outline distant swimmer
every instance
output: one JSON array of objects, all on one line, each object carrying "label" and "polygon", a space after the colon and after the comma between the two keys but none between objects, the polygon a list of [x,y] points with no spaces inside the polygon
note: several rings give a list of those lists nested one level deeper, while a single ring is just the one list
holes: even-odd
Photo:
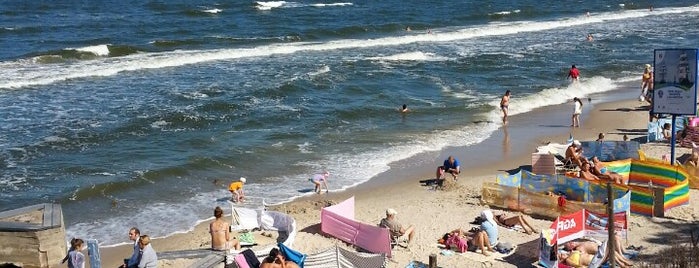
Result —
[{"label": "distant swimmer", "polygon": [[407,32],[412,31],[410,27],[408,27],[410,26],[406,27],[405,31],[409,31]]},{"label": "distant swimmer", "polygon": [[500,106],[501,110],[503,113],[503,124],[507,124],[507,119],[509,111],[509,102],[511,94],[511,92],[510,90],[506,90],[506,91],[502,98],[501,97]]},{"label": "distant swimmer", "polygon": [[653,9],[653,7],[652,4],[649,8],[649,12],[650,10],[652,13]]},{"label": "distant swimmer", "polygon": [[573,64],[570,70],[569,69],[569,73],[567,77],[567,78],[571,78],[573,82],[577,82],[579,79],[579,75],[580,77],[579,70],[575,67],[577,66]]},{"label": "distant swimmer", "polygon": [[593,41],[593,35],[592,34],[588,34],[586,38],[588,42],[589,41]]},{"label": "distant swimmer", "polygon": [[404,103],[400,109],[399,107],[399,111],[402,113],[406,113],[410,111],[407,107],[406,103],[405,105]]},{"label": "distant swimmer", "polygon": [[588,17],[590,17],[590,13],[588,10],[586,13],[587,18]]}]

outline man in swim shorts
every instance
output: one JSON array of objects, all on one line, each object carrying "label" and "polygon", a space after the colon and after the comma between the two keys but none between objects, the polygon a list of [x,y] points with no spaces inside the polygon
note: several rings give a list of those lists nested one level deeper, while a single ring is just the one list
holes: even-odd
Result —
[{"label": "man in swim shorts", "polygon": [[503,97],[501,98],[500,107],[503,113],[503,124],[506,124],[509,111],[509,103],[511,92],[510,90],[506,90],[506,91]]}]

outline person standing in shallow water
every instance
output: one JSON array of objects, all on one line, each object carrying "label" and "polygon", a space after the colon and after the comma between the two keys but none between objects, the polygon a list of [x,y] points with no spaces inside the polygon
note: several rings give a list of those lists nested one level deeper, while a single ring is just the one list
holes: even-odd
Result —
[{"label": "person standing in shallow water", "polygon": [[501,97],[500,106],[501,110],[503,113],[503,124],[507,124],[507,119],[509,111],[509,102],[511,94],[511,92],[510,90],[506,90],[506,91],[502,98]]},{"label": "person standing in shallow water", "polygon": [[573,64],[570,70],[569,69],[569,73],[567,77],[567,78],[571,78],[573,82],[575,82],[579,81],[579,75],[580,77],[579,71],[576,66],[576,65]]}]

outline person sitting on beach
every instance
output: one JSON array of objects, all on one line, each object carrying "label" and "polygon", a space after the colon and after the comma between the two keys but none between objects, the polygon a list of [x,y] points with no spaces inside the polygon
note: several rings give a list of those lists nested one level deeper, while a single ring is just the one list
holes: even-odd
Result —
[{"label": "person sitting on beach", "polygon": [[580,167],[582,164],[581,160],[582,154],[582,147],[580,141],[576,140],[574,140],[572,144],[566,149],[565,155],[565,159],[566,165],[571,164],[575,165],[576,167]]},{"label": "person sitting on beach", "polygon": [[684,164],[687,165],[694,167],[697,167],[699,163],[699,153],[695,152],[693,152],[690,157]]},{"label": "person sitting on beach", "polygon": [[450,249],[462,253],[468,251],[476,252],[476,250],[480,249],[482,254],[486,256],[490,255],[487,251],[494,252],[493,247],[489,244],[489,239],[486,232],[482,230],[477,230],[465,232],[460,229],[457,229],[447,234],[443,238],[444,244]]},{"label": "person sitting on beach", "polygon": [[137,268],[157,268],[158,262],[157,255],[151,244],[151,238],[147,235],[142,235],[140,238],[139,245],[141,252],[140,260]]},{"label": "person sitting on beach", "polygon": [[498,236],[498,225],[494,218],[494,216],[491,210],[483,210],[480,216],[482,220],[480,225],[480,229],[486,232],[490,246],[497,246],[499,237]]},{"label": "person sitting on beach", "polygon": [[133,252],[130,258],[128,259],[124,259],[124,264],[121,265],[120,268],[133,268],[138,266],[138,260],[140,253],[139,241],[140,239],[140,231],[137,227],[133,227],[129,230],[128,234],[130,241],[134,241],[133,248]]},{"label": "person sitting on beach", "polygon": [[326,191],[326,195],[329,191],[327,182],[330,175],[331,174],[327,171],[326,171],[321,174],[316,174],[310,179],[308,180],[314,183],[314,191],[318,194],[320,194],[322,189],[321,188],[321,184],[325,187]]},{"label": "person sitting on beach", "polygon": [[237,203],[243,202],[245,197],[244,194],[243,187],[246,182],[246,178],[240,176],[239,181],[235,181],[230,184],[229,187],[229,191],[231,192],[232,196],[232,200]]},{"label": "person sitting on beach", "polygon": [[71,248],[68,254],[67,259],[69,268],[85,268],[85,255],[81,252],[84,248],[84,241],[78,238],[74,238],[76,239],[71,240]]},{"label": "person sitting on beach", "polygon": [[513,215],[499,214],[494,216],[494,218],[497,222],[499,224],[506,227],[511,228],[517,225],[521,226],[525,233],[528,234],[537,233],[537,232],[526,219],[523,215]]},{"label": "person sitting on beach", "polygon": [[[570,241],[563,245],[565,249],[571,251],[570,255],[577,254],[576,252],[580,252],[580,265],[587,267],[592,259],[593,256],[598,253],[600,244],[596,242],[592,241],[576,242],[578,241]],[[615,240],[615,248],[613,256],[614,261],[622,267],[629,267],[633,266],[633,262],[625,257],[622,249],[619,237],[617,236]],[[571,261],[574,263],[575,261],[575,256]],[[606,249],[609,251],[609,248]],[[609,259],[609,256],[606,257]]]},{"label": "person sitting on beach", "polygon": [[595,175],[590,171],[591,167],[590,163],[586,161],[585,160],[582,164],[580,172],[578,177],[583,179],[593,181],[597,181],[601,179]]},{"label": "person sitting on beach", "polygon": [[458,180],[458,176],[460,172],[460,165],[459,161],[454,158],[453,156],[449,156],[444,162],[443,165],[438,167],[437,170],[436,174],[436,178],[439,184],[441,185],[440,181],[444,180],[444,173],[450,173],[455,181]]},{"label": "person sitting on beach", "polygon": [[300,268],[297,264],[292,261],[287,261],[284,255],[276,247],[269,251],[269,255],[263,259],[259,267],[262,268]]},{"label": "person sitting on beach", "polygon": [[231,239],[229,229],[230,231],[230,225],[222,219],[223,214],[223,210],[217,206],[214,211],[215,220],[210,223],[209,230],[210,235],[211,233],[212,245],[212,250],[221,251],[232,249],[239,250],[241,246],[239,241],[235,238]]},{"label": "person sitting on beach", "polygon": [[397,211],[391,208],[386,210],[386,218],[383,218],[379,224],[379,226],[384,228],[388,228],[391,234],[392,241],[399,242],[406,241],[407,236],[407,243],[411,243],[415,234],[415,229],[413,225],[409,225],[406,229],[400,222],[396,220]]},{"label": "person sitting on beach", "polygon": [[406,113],[410,111],[407,107],[407,104],[403,104],[401,108],[399,108],[399,111],[402,113]]},{"label": "person sitting on beach", "polygon": [[598,135],[598,139],[596,141],[600,143],[604,142],[605,137],[604,133],[599,133]]},{"label": "person sitting on beach", "polygon": [[608,180],[613,181],[618,184],[622,184],[627,185],[628,179],[621,175],[615,172],[610,171],[605,167],[604,167],[602,162],[595,156],[592,159],[592,164],[590,169],[591,173],[599,178]]},{"label": "person sitting on beach", "polygon": [[671,132],[671,124],[669,123],[665,123],[663,126],[662,134],[663,138],[663,141],[671,141],[672,137]]}]

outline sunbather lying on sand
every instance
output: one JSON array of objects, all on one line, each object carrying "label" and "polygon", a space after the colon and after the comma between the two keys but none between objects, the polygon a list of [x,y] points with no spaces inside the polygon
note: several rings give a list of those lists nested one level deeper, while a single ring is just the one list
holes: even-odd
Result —
[{"label": "sunbather lying on sand", "polygon": [[473,231],[465,232],[460,229],[456,229],[445,236],[444,240],[444,244],[454,251],[462,252],[469,251],[476,252],[477,249],[480,249],[482,254],[487,256],[491,255],[487,251],[494,252],[494,250],[490,244],[489,239],[486,232],[482,230]]},{"label": "sunbather lying on sand", "polygon": [[601,179],[605,179],[611,181],[613,181],[618,184],[622,184],[626,185],[628,182],[628,180],[618,173],[609,171],[606,167],[604,167],[602,163],[596,156],[592,158],[592,164],[590,169],[591,173]]},{"label": "sunbather lying on sand", "polygon": [[530,234],[537,232],[529,223],[523,215],[514,215],[498,214],[500,215],[495,215],[495,219],[499,224],[509,228],[511,228],[517,225],[521,226],[525,233]]},{"label": "sunbather lying on sand", "polygon": [[[573,267],[588,267],[592,261],[597,251],[593,254],[591,254],[581,250],[576,249],[566,253],[558,253],[558,257],[559,261]],[[622,255],[615,251],[613,257],[616,263],[621,267],[632,267],[633,263]],[[609,260],[608,253],[605,259]]]}]

